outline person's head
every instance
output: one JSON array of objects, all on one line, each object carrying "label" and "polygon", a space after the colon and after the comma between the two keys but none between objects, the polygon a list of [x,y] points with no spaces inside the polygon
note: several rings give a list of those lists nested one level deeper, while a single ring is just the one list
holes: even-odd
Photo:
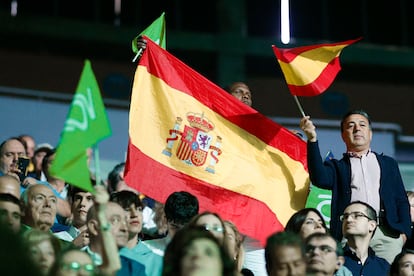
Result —
[{"label": "person's head", "polygon": [[59,240],[52,233],[43,231],[36,229],[31,229],[23,234],[23,238],[27,245],[28,249],[33,259],[38,265],[43,273],[43,275],[47,275],[55,261],[56,256],[61,249]]},{"label": "person's head", "polygon": [[215,213],[208,211],[204,211],[193,218],[189,224],[191,226],[199,226],[211,232],[219,241],[223,246],[227,247],[226,232],[226,231],[223,219],[216,213]]},{"label": "person's head", "polygon": [[54,148],[44,155],[42,162],[42,170],[45,175],[47,180],[50,181],[56,178],[49,173],[49,168],[50,168],[52,163],[56,156],[56,148]]},{"label": "person's head", "polygon": [[345,260],[343,256],[343,251],[340,243],[339,243],[328,233],[324,233],[316,232],[307,237],[304,242],[305,244],[306,259],[307,265],[307,272],[309,272],[313,275],[328,275],[333,276],[338,269],[344,264]]},{"label": "person's head", "polygon": [[23,205],[23,210],[24,214],[22,218],[22,222],[27,225],[33,228],[39,229],[45,231],[49,231],[53,225],[55,220],[57,209],[57,196],[53,192],[51,188],[45,185],[41,184],[36,184],[28,187],[22,194],[21,198]]},{"label": "person's head", "polygon": [[343,236],[349,240],[356,237],[367,237],[372,238],[375,232],[377,225],[377,215],[375,209],[367,203],[360,201],[354,201],[349,204],[345,209],[343,213],[340,217],[340,219],[342,222],[342,228]]},{"label": "person's head", "polygon": [[26,155],[26,151],[23,143],[17,137],[13,137],[3,141],[0,145],[0,171],[4,174],[6,174],[11,171],[15,169],[17,169],[17,162],[19,157],[23,157]]},{"label": "person's head", "polygon": [[226,220],[224,222],[226,237],[225,236],[227,243],[227,250],[230,256],[230,257],[234,259],[237,265],[238,270],[241,270],[243,265],[244,259],[244,253],[243,242],[244,238],[234,223],[230,221]]},{"label": "person's head", "polygon": [[72,218],[72,222],[73,226],[79,228],[85,225],[87,221],[87,213],[94,203],[94,197],[92,193],[84,190],[78,187],[71,185],[69,190],[70,196]]},{"label": "person's head", "polygon": [[414,192],[412,191],[407,191],[407,195],[410,207],[410,212],[412,224],[414,221]]},{"label": "person's head", "polygon": [[120,164],[115,165],[113,169],[109,172],[107,179],[108,188],[108,192],[110,193],[118,191],[127,190],[132,191],[136,193],[138,193],[138,191],[127,185],[127,184],[124,179],[124,176],[125,162],[118,163]]},{"label": "person's head", "polygon": [[252,97],[250,89],[247,84],[246,84],[242,82],[233,82],[227,89],[227,91],[233,96],[242,102],[249,106],[252,106]]},{"label": "person's head", "polygon": [[0,193],[0,222],[4,225],[8,226],[13,232],[17,233],[20,231],[21,225],[21,211],[20,200],[14,196],[10,194],[6,193]]},{"label": "person's head", "polygon": [[25,147],[27,157],[31,158],[35,155],[34,154],[36,143],[34,139],[31,135],[25,134],[19,136],[18,137],[23,143]]},{"label": "person's head", "polygon": [[342,138],[347,147],[347,151],[358,151],[356,152],[364,151],[369,149],[372,138],[372,132],[371,121],[369,115],[365,111],[361,110],[353,110],[344,115],[341,121],[341,132]]},{"label": "person's head", "polygon": [[[108,202],[105,211],[105,215],[107,220],[110,225],[110,231],[119,249],[120,248],[125,247],[128,241],[128,237],[127,216],[125,211],[118,203],[114,202]],[[100,234],[99,228],[102,226],[98,223],[96,206],[94,204],[88,212],[87,223],[91,245],[102,242],[97,238]]]},{"label": "person's head", "polygon": [[390,276],[410,276],[414,275],[414,250],[408,249],[403,249],[402,252],[397,255],[391,265],[390,270]]},{"label": "person's head", "polygon": [[181,276],[204,275],[216,276],[231,275],[235,275],[236,268],[234,262],[228,255],[225,249],[220,244],[216,238],[208,231],[200,227],[193,227],[189,225],[178,231],[167,246],[164,257],[163,269],[162,276]]},{"label": "person's head", "polygon": [[266,270],[269,276],[304,276],[306,272],[305,250],[303,242],[299,235],[295,233],[286,231],[284,232],[278,232],[271,235],[267,238],[265,249]]},{"label": "person's head", "polygon": [[305,208],[298,211],[291,216],[287,223],[285,227],[285,231],[290,231],[300,235],[301,238],[304,239],[311,234],[318,232],[327,233],[327,227],[325,222],[321,214],[317,209],[313,208]]},{"label": "person's head", "polygon": [[0,193],[7,193],[12,195],[16,197],[16,198],[20,198],[21,190],[20,182],[14,177],[10,175],[2,175],[4,176],[0,176]]},{"label": "person's head", "polygon": [[169,195],[164,205],[164,211],[167,222],[168,228],[168,236],[173,237],[175,233],[185,225],[190,222],[191,219],[198,214],[199,210],[199,204],[198,200],[195,196],[188,192],[184,191],[173,192],[173,193]]},{"label": "person's head", "polygon": [[141,233],[143,225],[143,205],[137,194],[131,191],[123,190],[124,191],[115,192],[110,195],[110,200],[117,203],[126,211],[127,215],[128,224],[129,240]]},{"label": "person's head", "polygon": [[42,162],[44,157],[51,152],[53,148],[51,145],[47,144],[39,144],[35,151],[33,156],[32,159],[33,165],[34,163],[35,170],[39,175],[42,170]]},{"label": "person's head", "polygon": [[95,275],[96,269],[94,265],[93,261],[89,254],[84,251],[74,248],[69,248],[60,252],[60,253],[57,257],[55,262],[50,271],[49,276],[84,276]]}]

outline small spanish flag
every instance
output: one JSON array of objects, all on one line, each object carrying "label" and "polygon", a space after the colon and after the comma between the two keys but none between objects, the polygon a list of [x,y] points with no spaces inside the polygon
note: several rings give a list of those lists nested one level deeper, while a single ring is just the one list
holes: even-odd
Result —
[{"label": "small spanish flag", "polygon": [[240,101],[189,67],[149,39],[147,46],[139,62],[134,79],[129,118],[129,142],[125,173],[126,183],[153,199],[163,203],[173,191],[188,191],[198,198],[201,212],[207,210],[218,213],[222,218],[234,222],[242,233],[265,243],[267,237],[275,231],[282,231],[286,222],[294,212],[304,207],[309,189],[309,179],[306,160],[306,143],[287,129],[281,126]]},{"label": "small spanish flag", "polygon": [[315,96],[324,92],[333,82],[336,76],[341,69],[339,60],[339,56],[343,48],[361,39],[359,38],[354,40],[350,40],[338,43],[314,45],[294,48],[284,48],[286,49],[277,48],[274,44],[272,47],[280,65],[289,89],[292,95],[297,96]]}]

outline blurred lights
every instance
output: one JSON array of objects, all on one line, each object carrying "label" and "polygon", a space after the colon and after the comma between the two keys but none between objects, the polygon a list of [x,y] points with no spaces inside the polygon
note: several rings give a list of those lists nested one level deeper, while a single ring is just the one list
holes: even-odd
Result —
[{"label": "blurred lights", "polygon": [[281,0],[281,42],[284,44],[288,44],[290,41],[290,24],[289,5],[289,0]]},{"label": "blurred lights", "polygon": [[15,17],[17,14],[17,9],[18,5],[17,0],[13,0],[12,2],[11,0],[11,16]]}]

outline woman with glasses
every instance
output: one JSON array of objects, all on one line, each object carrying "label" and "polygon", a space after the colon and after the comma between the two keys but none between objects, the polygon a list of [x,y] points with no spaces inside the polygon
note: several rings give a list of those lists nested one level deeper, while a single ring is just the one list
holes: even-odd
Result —
[{"label": "woman with glasses", "polygon": [[51,269],[49,275],[52,276],[73,276],[77,275],[81,276],[94,275],[104,275],[97,270],[94,265],[91,257],[85,252],[79,249],[71,248],[61,252],[52,268]]}]

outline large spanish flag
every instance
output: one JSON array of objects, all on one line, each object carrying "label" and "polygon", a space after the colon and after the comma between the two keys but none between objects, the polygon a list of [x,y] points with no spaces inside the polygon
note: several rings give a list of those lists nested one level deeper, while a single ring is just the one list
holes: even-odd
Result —
[{"label": "large spanish flag", "polygon": [[297,96],[315,96],[322,93],[331,85],[341,68],[339,58],[342,49],[351,44],[359,40],[359,39],[345,41],[343,42],[327,44],[322,44],[293,48],[280,49],[273,45],[272,47],[280,65],[289,89],[292,95]]},{"label": "large spanish flag", "polygon": [[125,173],[125,179],[128,184],[148,196],[163,203],[172,192],[184,190],[194,194],[200,202],[200,211],[207,210],[219,213],[223,218],[233,221],[243,233],[264,243],[269,234],[283,230],[286,222],[294,212],[304,207],[308,193],[309,183],[306,161],[306,143],[294,134],[238,100],[192,69],[150,40],[140,60],[135,75],[132,94],[129,119],[129,134],[130,138]]}]

